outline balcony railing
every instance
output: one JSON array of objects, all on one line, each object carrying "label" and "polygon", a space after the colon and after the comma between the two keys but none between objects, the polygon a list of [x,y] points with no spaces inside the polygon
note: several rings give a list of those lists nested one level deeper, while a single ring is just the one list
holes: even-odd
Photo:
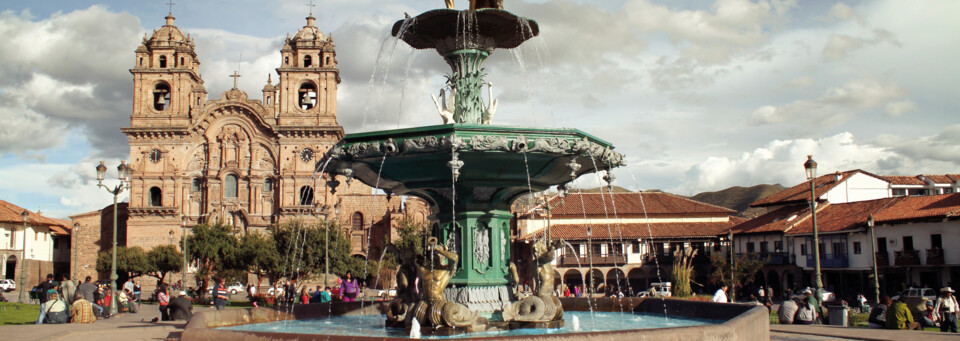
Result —
[{"label": "balcony railing", "polygon": [[594,266],[601,265],[625,265],[627,258],[625,254],[596,254],[588,256],[568,255],[563,255],[560,259],[560,266],[588,266],[592,263]]},{"label": "balcony railing", "polygon": [[926,249],[926,265],[945,265],[944,250],[941,248],[933,248],[931,249]]},{"label": "balcony railing", "polygon": [[[849,262],[848,257],[844,254],[824,254],[820,256],[820,266],[823,268],[840,268],[849,266]],[[812,254],[808,254],[807,257],[807,267],[814,267],[814,258]]]},{"label": "balcony railing", "polygon": [[889,253],[885,251],[881,251],[883,252],[876,252],[876,256],[877,266],[880,267],[889,267],[890,265]]},{"label": "balcony railing", "polygon": [[903,251],[895,251],[895,265],[900,266],[921,265],[919,254],[919,250],[905,250]]}]

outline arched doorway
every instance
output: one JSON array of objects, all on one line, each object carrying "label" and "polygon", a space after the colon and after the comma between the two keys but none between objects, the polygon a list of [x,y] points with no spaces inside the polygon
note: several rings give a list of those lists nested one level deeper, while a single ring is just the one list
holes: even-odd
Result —
[{"label": "arched doorway", "polygon": [[627,286],[626,275],[622,270],[618,268],[614,268],[607,272],[606,281],[607,293],[615,293],[620,290],[621,290]]},{"label": "arched doorway", "polygon": [[6,259],[6,264],[5,279],[14,279],[15,277],[15,273],[17,264],[17,260],[16,256],[12,255]]},{"label": "arched doorway", "polygon": [[589,271],[589,275],[587,279],[588,283],[589,292],[594,293],[598,292],[598,289],[602,288],[604,281],[604,276],[601,270],[597,269],[593,269]]},{"label": "arched doorway", "polygon": [[630,270],[627,275],[629,287],[628,290],[632,292],[631,296],[635,296],[637,292],[638,293],[646,289],[648,284],[646,281],[644,271],[639,267]]},{"label": "arched doorway", "polygon": [[785,280],[784,281],[784,291],[789,288],[790,289],[795,293],[797,286],[794,273],[790,271],[785,271],[784,276]]},{"label": "arched doorway", "polygon": [[767,276],[767,282],[768,286],[774,290],[772,299],[776,297],[783,294],[784,289],[781,284],[778,275],[775,270],[770,270]]},{"label": "arched doorway", "polygon": [[569,287],[572,292],[574,287],[579,286],[583,284],[583,274],[579,270],[575,269],[570,269],[565,272],[563,276],[563,283]]}]

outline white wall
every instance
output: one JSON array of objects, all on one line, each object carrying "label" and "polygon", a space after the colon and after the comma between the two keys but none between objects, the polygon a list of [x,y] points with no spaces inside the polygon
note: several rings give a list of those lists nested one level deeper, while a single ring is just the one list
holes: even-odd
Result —
[{"label": "white wall", "polygon": [[[945,264],[960,264],[960,248],[956,247],[960,244],[960,221],[949,221],[945,222],[931,222],[891,225],[878,225],[875,230],[877,238],[883,237],[887,238],[887,248],[891,262],[894,262],[894,251],[903,251],[903,236],[913,236],[913,241],[914,249],[919,250],[921,264],[925,264],[927,255],[926,250],[931,248],[931,235],[940,233],[944,250]],[[896,243],[891,243],[892,239]]]},{"label": "white wall", "polygon": [[825,199],[832,203],[843,203],[869,200],[890,197],[889,182],[861,173],[856,173],[839,185],[827,192],[821,199]]}]

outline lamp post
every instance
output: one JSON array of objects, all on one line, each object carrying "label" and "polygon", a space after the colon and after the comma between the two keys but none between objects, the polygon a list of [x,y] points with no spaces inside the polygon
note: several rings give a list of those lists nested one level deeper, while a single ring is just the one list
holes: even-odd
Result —
[{"label": "lamp post", "polygon": [[870,214],[868,218],[867,225],[870,230],[872,251],[873,257],[873,273],[875,288],[875,301],[879,302],[880,293],[878,271],[878,266],[876,248],[875,225],[875,220],[873,214]]},{"label": "lamp post", "polygon": [[121,182],[112,189],[109,186],[102,184],[107,168],[102,160],[96,168],[97,172],[98,186],[103,188],[113,195],[113,224],[112,247],[112,251],[110,283],[111,296],[110,305],[110,315],[115,316],[118,312],[116,302],[116,282],[118,278],[116,266],[117,264],[117,232],[118,228],[117,215],[117,199],[119,194],[125,189],[129,189],[130,185],[130,169],[123,160],[118,167],[118,178]]},{"label": "lamp post", "polygon": [[816,203],[815,184],[817,163],[812,159],[812,155],[808,155],[808,159],[804,164],[807,178],[810,182],[810,192],[811,198],[810,204],[812,217],[813,233],[813,249],[815,272],[815,285],[816,295],[815,300],[818,313],[820,309],[823,291],[822,284],[819,248],[819,241],[816,211]]},{"label": "lamp post", "polygon": [[29,211],[25,210],[21,212],[23,220],[22,246],[23,244],[22,252],[22,256],[20,261],[21,265],[20,291],[19,298],[20,303],[28,303],[28,298],[27,294],[25,290],[27,286],[26,255],[26,250],[27,222],[29,215]]},{"label": "lamp post", "polygon": [[735,302],[735,287],[736,285],[734,272],[735,272],[734,244],[732,228],[731,230],[728,230],[728,240],[730,252],[730,279],[731,283],[730,288],[730,294],[731,302]]},{"label": "lamp post", "polygon": [[185,227],[186,224],[189,219],[185,214],[181,217],[182,225],[181,223],[182,231],[182,241],[183,263],[181,273],[181,283],[185,284],[187,282],[185,277],[188,269],[187,262],[187,239]]},{"label": "lamp post", "polygon": [[77,281],[78,268],[79,266],[77,259],[78,259],[78,252],[79,248],[78,243],[79,236],[78,235],[80,231],[81,226],[78,222],[74,222],[73,229],[71,236],[71,242],[73,245],[74,250],[73,254],[73,271],[71,276],[74,281]]}]

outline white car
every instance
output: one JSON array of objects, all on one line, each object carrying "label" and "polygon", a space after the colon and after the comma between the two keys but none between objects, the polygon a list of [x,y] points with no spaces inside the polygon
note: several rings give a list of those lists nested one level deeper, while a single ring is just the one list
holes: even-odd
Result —
[{"label": "white car", "polygon": [[[837,299],[834,293],[830,291],[823,289],[821,302],[831,302]],[[810,290],[810,291],[815,293],[817,291],[813,288],[809,288],[809,287],[805,289],[804,290]],[[796,296],[802,296],[802,294],[799,295]],[[803,289],[802,291],[801,289],[801,293],[803,292]]]},{"label": "white car", "polygon": [[7,292],[10,292],[16,289],[16,285],[14,281],[10,279],[3,279],[1,280],[0,281],[0,290]]},{"label": "white car", "polygon": [[[235,295],[240,292],[244,292],[244,290],[245,290],[243,285],[239,283],[235,283],[229,286],[228,285],[227,290],[231,295]],[[208,288],[208,294],[212,294],[213,290],[213,286],[209,287]]]},{"label": "white car", "polygon": [[922,297],[928,300],[932,301],[936,301],[937,295],[932,288],[909,288],[902,291],[897,295],[891,298],[895,301],[898,300],[901,296],[909,298],[914,297]]}]

